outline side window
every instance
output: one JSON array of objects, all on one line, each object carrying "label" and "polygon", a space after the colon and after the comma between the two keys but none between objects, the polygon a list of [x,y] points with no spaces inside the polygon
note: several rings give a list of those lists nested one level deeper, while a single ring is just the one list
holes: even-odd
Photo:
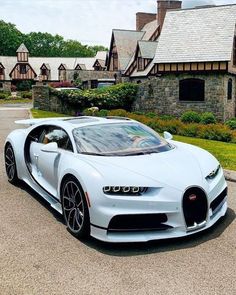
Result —
[{"label": "side window", "polygon": [[59,148],[66,150],[73,151],[73,149],[71,141],[67,133],[62,129],[58,127],[53,126],[49,126],[43,130],[40,136],[39,141],[40,143],[47,144],[52,142],[56,142],[57,143]]}]

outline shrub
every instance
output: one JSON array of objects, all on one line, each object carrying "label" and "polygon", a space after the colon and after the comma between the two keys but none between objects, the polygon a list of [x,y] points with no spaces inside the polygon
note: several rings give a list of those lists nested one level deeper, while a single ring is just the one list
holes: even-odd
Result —
[{"label": "shrub", "polygon": [[234,130],[236,130],[236,118],[233,118],[227,121],[226,122],[225,124],[231,129]]},{"label": "shrub", "polygon": [[171,115],[162,115],[158,117],[162,120],[166,120],[164,121],[169,120],[175,119],[175,117]]},{"label": "shrub", "polygon": [[233,136],[233,134],[231,130],[226,126],[222,124],[210,124],[208,125],[199,125],[199,128],[197,136],[198,137],[211,140],[215,140],[220,141],[229,142],[232,140]]},{"label": "shrub", "polygon": [[189,123],[191,124],[187,124],[181,127],[183,128],[180,129],[178,134],[184,136],[192,137],[196,137],[198,133],[198,126],[199,128],[198,124],[194,123]]},{"label": "shrub", "polygon": [[32,97],[32,92],[28,91],[28,93],[26,90],[25,92],[21,92],[21,97],[27,99],[31,99]]},{"label": "shrub", "polygon": [[71,82],[67,81],[64,81],[60,82],[53,82],[48,85],[53,88],[70,87],[74,87],[74,86]]},{"label": "shrub", "polygon": [[216,119],[213,113],[210,112],[206,112],[201,115],[201,119],[200,123],[203,124],[207,125],[208,124],[212,124],[216,123]]},{"label": "shrub", "polygon": [[127,111],[123,109],[115,109],[117,110],[112,110],[108,112],[108,116],[114,116],[127,117],[129,113],[125,112]]},{"label": "shrub", "polygon": [[98,112],[98,116],[103,117],[109,116],[108,115],[108,110],[102,109]]},{"label": "shrub", "polygon": [[150,118],[153,118],[157,117],[157,114],[153,112],[149,112],[145,114],[146,116]]},{"label": "shrub", "polygon": [[23,81],[19,81],[16,86],[16,89],[19,91],[27,91],[31,90],[33,82],[29,80],[25,80]]},{"label": "shrub", "polygon": [[0,99],[5,99],[9,96],[5,93],[3,92],[0,92]]},{"label": "shrub", "polygon": [[199,123],[201,121],[201,117],[200,114],[196,113],[198,112],[192,111],[186,111],[186,112],[182,114],[181,119],[182,122],[187,123]]},{"label": "shrub", "polygon": [[133,103],[136,97],[137,91],[137,85],[132,83],[124,83],[104,88],[92,89],[80,91],[68,92],[62,92],[64,91],[59,92],[51,88],[51,92],[64,102],[68,103],[79,110],[81,110],[95,106],[99,108],[108,109],[108,110],[115,109],[119,109],[121,108],[126,110],[130,110]]}]

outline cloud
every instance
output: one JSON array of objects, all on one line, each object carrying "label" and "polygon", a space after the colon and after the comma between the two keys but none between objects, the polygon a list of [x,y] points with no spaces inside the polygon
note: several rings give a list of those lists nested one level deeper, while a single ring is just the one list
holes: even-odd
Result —
[{"label": "cloud", "polygon": [[[156,0],[67,0],[39,0],[35,1],[31,0],[1,0],[1,18],[5,21],[16,24],[17,28],[23,32],[27,33],[33,31],[48,32],[54,34],[59,34],[63,36],[67,39],[75,39],[80,41],[85,44],[93,45],[98,44],[109,46],[112,28],[131,29],[135,29],[135,16],[138,11],[150,12],[155,13],[157,9]],[[183,7],[193,7],[198,5],[236,3],[236,0],[183,0]]]}]

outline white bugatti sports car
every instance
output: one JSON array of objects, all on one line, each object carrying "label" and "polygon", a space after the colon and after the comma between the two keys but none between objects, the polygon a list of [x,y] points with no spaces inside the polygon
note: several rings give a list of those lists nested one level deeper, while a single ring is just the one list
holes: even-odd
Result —
[{"label": "white bugatti sports car", "polygon": [[45,199],[58,211],[63,215],[68,229],[71,233],[80,238],[90,235],[100,240],[111,242],[136,242],[186,236],[201,231],[210,227],[226,214],[227,208],[227,186],[220,163],[209,153],[197,147],[172,140],[172,136],[166,132],[163,138],[147,126],[126,118],[109,117],[105,118],[89,117],[79,117],[75,118],[33,119],[19,121],[15,123],[32,125],[25,129],[18,129],[10,133],[6,140],[5,147],[5,163],[7,176],[10,182],[14,183],[19,179],[24,181]]}]

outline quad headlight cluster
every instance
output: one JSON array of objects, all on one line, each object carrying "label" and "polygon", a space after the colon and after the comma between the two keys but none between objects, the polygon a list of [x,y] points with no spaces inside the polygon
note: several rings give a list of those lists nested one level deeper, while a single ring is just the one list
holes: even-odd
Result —
[{"label": "quad headlight cluster", "polygon": [[103,187],[103,192],[106,194],[111,194],[111,195],[115,194],[120,195],[133,196],[137,196],[141,195],[147,191],[147,188],[145,187],[141,187],[131,186],[133,187],[127,186],[107,186]]}]

